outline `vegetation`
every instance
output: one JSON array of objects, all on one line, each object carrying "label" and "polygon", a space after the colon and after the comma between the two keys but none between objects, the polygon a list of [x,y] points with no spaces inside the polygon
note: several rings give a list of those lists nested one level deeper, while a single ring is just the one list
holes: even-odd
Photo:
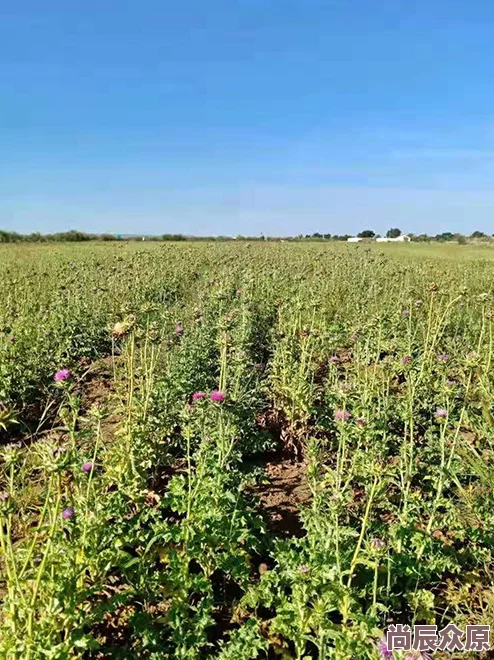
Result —
[{"label": "vegetation", "polygon": [[379,642],[389,623],[494,624],[494,484],[492,462],[494,451],[493,381],[494,253],[488,248],[448,245],[351,245],[339,243],[238,242],[89,243],[82,245],[6,245],[0,247],[0,598],[0,657],[6,660],[213,658],[236,660],[266,658],[375,660],[385,656]]},{"label": "vegetation", "polygon": [[[191,236],[181,234],[139,235],[90,234],[75,230],[43,235],[39,233],[34,233],[27,235],[0,230],[0,243],[41,243],[101,241],[105,242],[116,241],[122,242],[135,241],[159,242],[170,241],[174,242],[181,241],[194,241],[221,242],[234,240],[239,241],[319,241],[346,241],[352,235],[346,234],[340,235],[315,232],[311,234],[281,237],[251,236]],[[492,238],[480,231],[475,231],[468,237],[458,233],[446,232],[432,236],[425,234],[416,235],[412,234],[409,235],[413,242],[453,242],[464,245],[468,242],[489,242]],[[380,236],[371,229],[367,229],[357,233],[358,237],[372,239]],[[398,238],[402,233],[399,228],[390,228],[386,233],[387,238]]]}]

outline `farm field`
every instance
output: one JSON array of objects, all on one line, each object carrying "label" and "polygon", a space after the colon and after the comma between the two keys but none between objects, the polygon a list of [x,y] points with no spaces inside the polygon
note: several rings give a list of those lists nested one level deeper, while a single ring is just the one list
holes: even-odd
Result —
[{"label": "farm field", "polygon": [[[405,658],[384,646],[383,635],[389,624],[494,625],[494,416],[493,393],[494,248],[469,246],[242,242],[208,243],[0,245],[0,658],[7,660],[117,659],[248,660],[257,658],[363,660]],[[437,651],[433,658],[487,658],[476,651]],[[406,654],[407,660],[432,657],[419,651]]]}]

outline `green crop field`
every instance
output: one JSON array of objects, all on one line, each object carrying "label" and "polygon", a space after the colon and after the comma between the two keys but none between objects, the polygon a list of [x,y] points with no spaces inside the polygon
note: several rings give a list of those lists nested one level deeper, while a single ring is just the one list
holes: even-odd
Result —
[{"label": "green crop field", "polygon": [[[389,624],[494,625],[494,367],[493,363],[494,247],[246,242],[202,243],[123,243],[0,246],[0,656],[1,660],[130,659],[372,659],[405,657],[383,648],[383,633]],[[479,658],[478,652],[462,652],[460,658]],[[439,650],[433,658],[455,657]],[[417,651],[406,659],[429,657]]]}]

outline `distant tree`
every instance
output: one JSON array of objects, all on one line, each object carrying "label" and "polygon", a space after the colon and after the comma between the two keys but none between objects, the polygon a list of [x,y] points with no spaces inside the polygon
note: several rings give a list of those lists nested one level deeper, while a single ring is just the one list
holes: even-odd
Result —
[{"label": "distant tree", "polygon": [[181,234],[163,234],[161,237],[161,241],[181,241],[185,240],[185,237]]},{"label": "distant tree", "polygon": [[18,240],[14,232],[9,232],[2,230],[0,230],[0,243],[6,243],[15,242]]},{"label": "distant tree", "polygon": [[71,230],[67,232],[61,232],[53,234],[49,237],[56,241],[69,242],[79,242],[92,240],[89,234],[75,230]]},{"label": "distant tree", "polygon": [[467,241],[465,236],[461,234],[457,234],[457,241],[459,245],[463,245],[467,244]]},{"label": "distant tree", "polygon": [[476,230],[478,231],[474,231],[470,236],[470,238],[486,238],[486,234],[483,232]]},{"label": "distant tree", "polygon": [[387,231],[386,236],[388,238],[395,238],[399,237],[402,233],[400,229],[398,228],[391,228]]},{"label": "distant tree", "polygon": [[330,233],[326,233],[324,234],[323,235],[324,239],[329,240],[331,239],[331,235]]},{"label": "distant tree", "polygon": [[361,238],[371,238],[375,237],[375,232],[372,230],[368,229],[359,233],[357,236]]},{"label": "distant tree", "polygon": [[446,242],[453,241],[455,237],[453,233],[449,232],[444,232],[444,233],[436,235],[433,239],[442,242]]}]

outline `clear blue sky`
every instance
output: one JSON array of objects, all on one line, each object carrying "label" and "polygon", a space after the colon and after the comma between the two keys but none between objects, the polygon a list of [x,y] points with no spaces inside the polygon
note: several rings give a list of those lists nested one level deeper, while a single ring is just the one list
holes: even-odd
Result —
[{"label": "clear blue sky", "polygon": [[494,1],[485,0],[146,0],[20,0],[2,3],[0,14],[0,227],[25,232],[70,229],[127,233],[259,234],[352,233],[369,226],[381,232],[394,225],[413,232],[494,230]]}]

